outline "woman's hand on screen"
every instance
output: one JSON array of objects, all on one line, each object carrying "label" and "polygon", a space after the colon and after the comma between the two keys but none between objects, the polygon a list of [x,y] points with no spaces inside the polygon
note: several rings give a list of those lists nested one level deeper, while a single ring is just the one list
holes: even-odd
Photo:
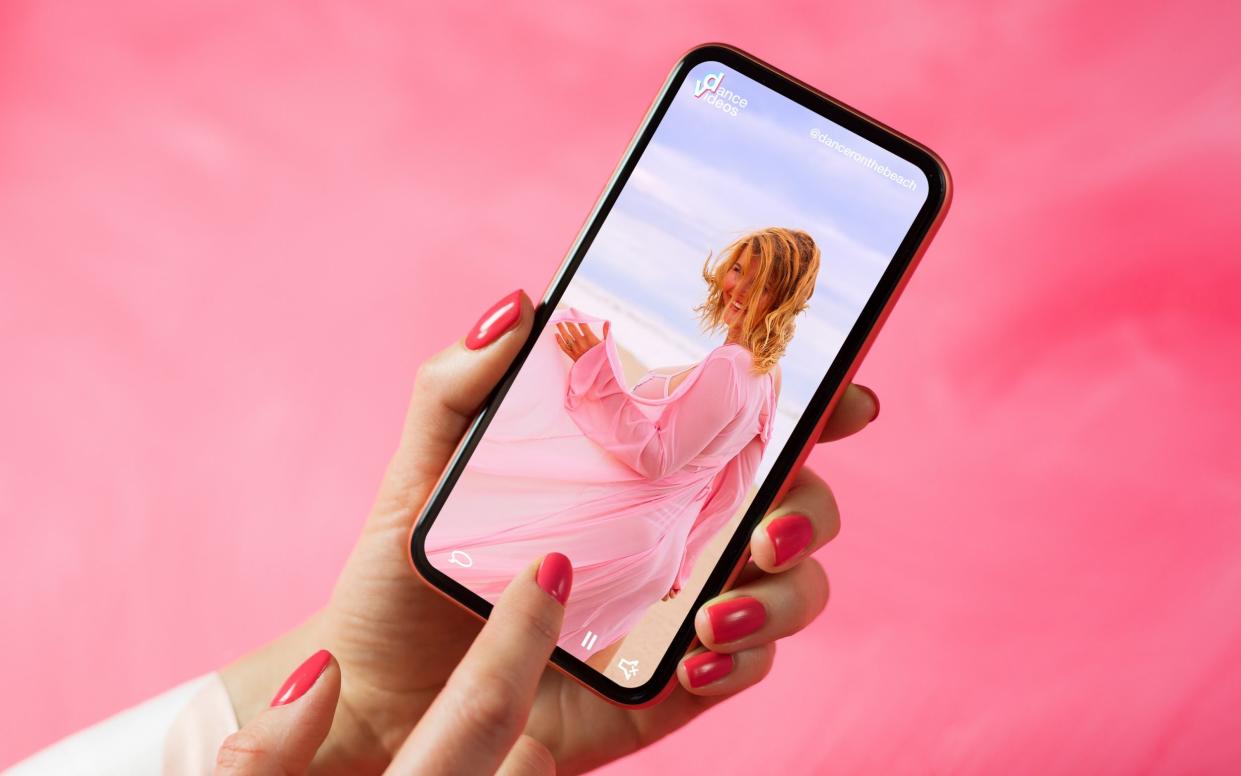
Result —
[{"label": "woman's hand on screen", "polygon": [[[499,773],[508,776],[549,776],[555,773],[555,762],[546,747],[523,732],[546,662],[550,656],[563,623],[564,606],[571,589],[572,569],[566,556],[553,554],[519,574],[506,589],[482,630],[428,711],[424,714],[384,772],[393,776],[432,773]],[[224,741],[217,755],[216,776],[285,776],[305,773],[330,731],[340,695],[341,675],[339,665],[325,649],[305,661],[278,690],[269,707]]]},{"label": "woman's hand on screen", "polygon": [[[446,348],[419,367],[400,440],[360,535],[325,606],[300,627],[220,671],[242,726],[267,709],[271,690],[307,655],[322,647],[331,651],[345,679],[329,734],[314,756],[316,770],[357,774],[382,773],[438,697],[481,629],[477,620],[423,584],[409,567],[407,542],[414,522],[478,409],[506,371],[530,333],[534,307],[524,293],[516,293],[486,311],[469,335]],[[544,671],[524,733],[553,755],[559,776],[581,772],[626,755],[672,732],[717,702],[760,680],[772,664],[773,641],[807,625],[824,606],[827,587],[821,566],[807,555],[833,536],[840,521],[829,491],[813,474],[803,470],[783,502],[764,520],[750,546],[755,562],[742,574],[738,588],[719,598],[749,596],[763,605],[765,621],[757,631],[731,642],[703,639],[710,649],[684,658],[678,672],[680,685],[663,703],[637,711],[612,705],[556,671]],[[877,408],[870,392],[850,386],[829,421],[822,442],[855,433],[868,423]],[[794,528],[780,540],[781,563],[775,563],[775,542],[767,531],[772,522],[794,511],[809,520],[809,530],[798,520],[784,522]],[[699,654],[724,655],[727,666]],[[795,552],[793,539],[809,537]]]},{"label": "woman's hand on screen", "polygon": [[[602,340],[596,336],[588,324],[578,324],[574,322],[560,322],[556,324],[557,330],[555,337],[560,348],[575,362],[590,349],[599,344]],[[603,337],[606,338],[610,329],[610,322],[605,321],[603,325]]]}]

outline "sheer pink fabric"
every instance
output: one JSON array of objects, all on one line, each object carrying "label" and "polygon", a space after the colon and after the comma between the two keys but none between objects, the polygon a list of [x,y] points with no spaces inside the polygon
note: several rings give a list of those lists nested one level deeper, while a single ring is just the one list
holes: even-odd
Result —
[{"label": "sheer pink fabric", "polygon": [[[686,582],[702,549],[736,511],[750,487],[767,442],[777,398],[772,374],[754,375],[749,351],[738,345],[722,345],[689,370],[683,382],[668,394],[665,384],[670,375],[649,373],[636,392],[625,389],[619,355],[611,335],[574,362],[556,345],[553,325],[543,332],[428,535],[427,550],[431,563],[493,603],[516,573],[549,551],[567,554],[574,567],[574,580],[560,646],[583,659],[627,634],[649,606]],[[589,323],[598,335],[603,321],[567,307],[551,319]],[[589,650],[581,645],[587,630],[599,635]]]}]

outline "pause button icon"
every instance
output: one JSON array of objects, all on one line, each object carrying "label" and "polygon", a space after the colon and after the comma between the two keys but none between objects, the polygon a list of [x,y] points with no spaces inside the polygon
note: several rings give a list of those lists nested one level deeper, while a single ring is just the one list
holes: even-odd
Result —
[{"label": "pause button icon", "polygon": [[598,637],[598,636],[591,631],[587,631],[581,643],[581,646],[588,650],[593,649]]}]

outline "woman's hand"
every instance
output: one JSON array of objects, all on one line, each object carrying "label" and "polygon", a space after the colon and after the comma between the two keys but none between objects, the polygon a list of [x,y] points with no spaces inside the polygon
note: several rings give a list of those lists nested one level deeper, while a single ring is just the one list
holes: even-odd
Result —
[{"label": "woman's hand", "polygon": [[[486,312],[470,336],[446,348],[419,368],[402,435],[362,532],[325,607],[302,626],[220,672],[243,726],[267,707],[266,690],[286,676],[305,655],[327,647],[339,662],[344,678],[331,730],[317,752],[312,771],[360,774],[383,772],[445,685],[480,630],[480,622],[423,584],[410,569],[407,543],[413,523],[476,412],[529,336],[533,309],[525,294],[514,294]],[[803,469],[783,501],[760,525],[751,539],[752,564],[744,570],[737,587],[709,604],[696,622],[707,650],[685,659],[678,671],[680,686],[662,703],[640,711],[615,707],[554,670],[544,672],[526,730],[554,755],[560,775],[577,773],[628,754],[673,731],[721,699],[759,681],[771,666],[774,640],[806,626],[824,606],[828,589],[822,568],[808,555],[835,536],[840,520],[829,490],[814,474]],[[829,420],[821,441],[841,438],[862,429],[878,412],[873,394],[850,385]],[[755,600],[765,610],[761,618],[751,603],[749,616],[711,608],[722,601],[742,597]],[[754,632],[728,640],[712,629],[713,623],[738,622],[759,626]]]},{"label": "woman's hand", "polygon": [[[580,324],[572,322],[558,322],[556,325],[557,329],[556,340],[561,349],[575,362],[590,349],[601,342],[602,340],[594,334],[589,325],[584,323]],[[606,338],[610,329],[610,322],[605,321],[603,325],[603,337]]]},{"label": "woman's hand", "polygon": [[[509,776],[545,776],[556,773],[551,753],[534,739],[522,734],[546,662],[554,648],[563,623],[564,607],[572,584],[572,568],[567,557],[554,552],[513,579],[497,603],[485,626],[434,702],[397,753],[386,773],[395,775],[433,773],[500,773]],[[295,670],[278,691],[268,708],[223,742],[217,757],[216,776],[285,776],[305,773],[330,729],[339,699],[341,680],[340,667],[327,650],[320,650]]]}]

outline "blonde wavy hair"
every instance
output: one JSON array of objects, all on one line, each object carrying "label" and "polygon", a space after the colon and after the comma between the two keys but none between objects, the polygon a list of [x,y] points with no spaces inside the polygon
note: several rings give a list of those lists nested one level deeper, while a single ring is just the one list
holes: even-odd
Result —
[{"label": "blonde wavy hair", "polygon": [[[769,227],[745,235],[724,249],[719,260],[712,267],[712,257],[709,253],[702,271],[709,290],[706,301],[695,308],[707,333],[727,326],[723,317],[725,306],[723,280],[733,265],[748,255],[755,276],[749,298],[761,303],[748,305],[741,329],[740,343],[752,353],[754,371],[762,375],[774,368],[784,353],[795,332],[795,317],[805,310],[814,290],[820,266],[820,249],[807,233],[782,227]],[[772,295],[768,305],[761,304],[763,293]]]}]

